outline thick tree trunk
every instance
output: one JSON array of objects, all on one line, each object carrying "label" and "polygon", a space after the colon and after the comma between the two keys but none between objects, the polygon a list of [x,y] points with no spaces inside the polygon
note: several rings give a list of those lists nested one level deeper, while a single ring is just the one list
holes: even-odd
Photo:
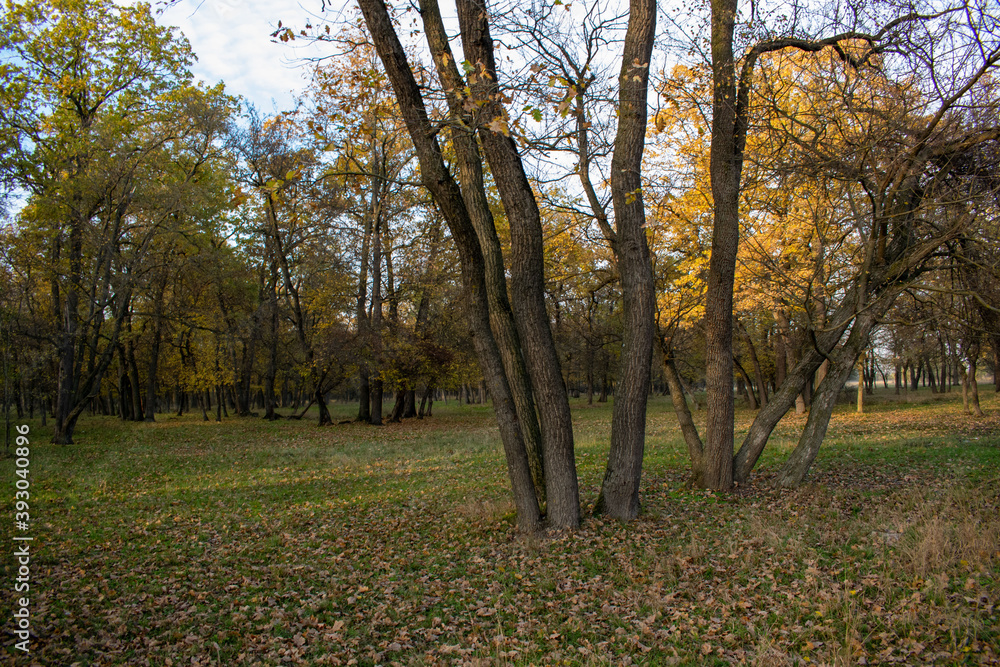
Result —
[{"label": "thick tree trunk", "polygon": [[733,485],[734,416],[732,336],[732,314],[734,278],[739,239],[739,195],[742,167],[742,148],[739,137],[735,64],[733,45],[737,0],[711,0],[711,45],[713,80],[712,136],[710,150],[710,177],[714,206],[712,243],[705,299],[706,365],[707,410],[703,484],[708,488],[727,489]]},{"label": "thick tree trunk", "polygon": [[464,128],[474,126],[475,122],[459,92],[465,89],[466,84],[458,69],[456,60],[452,54],[436,0],[421,0],[421,14],[427,38],[439,75],[449,91],[448,102],[454,123],[451,132],[464,202],[483,254],[485,279],[492,331],[498,345],[524,439],[536,493],[540,506],[545,504],[545,479],[541,432],[533,393],[520,338],[509,299],[505,265],[492,211],[486,193],[481,156],[475,135]]},{"label": "thick tree trunk", "polygon": [[318,407],[318,425],[321,427],[334,423],[327,407],[324,392],[320,386],[314,391],[314,399]]},{"label": "thick tree trunk", "polygon": [[963,382],[963,402],[966,413],[971,413],[978,417],[984,416],[979,399],[977,376],[978,369],[977,369],[980,352],[980,348],[978,344],[970,345],[965,358],[968,364],[968,370],[962,369],[964,375]]},{"label": "thick tree trunk", "polygon": [[518,331],[525,355],[541,428],[546,486],[547,520],[555,528],[577,528],[580,521],[580,511],[571,415],[545,302],[544,259],[540,213],[513,138],[489,126],[504,122],[496,86],[497,76],[493,45],[488,26],[488,14],[475,0],[457,0],[457,11],[466,60],[482,68],[471,88],[475,101],[481,105],[479,135],[510,226],[511,250],[510,272],[512,290],[519,296],[512,304]]},{"label": "thick tree trunk", "polygon": [[631,0],[629,18],[619,77],[618,127],[611,169],[611,186],[617,232],[612,247],[617,264],[622,287],[624,326],[618,388],[613,408],[609,457],[600,495],[595,506],[595,512],[626,520],[637,518],[639,510],[639,495],[645,439],[645,427],[654,334],[654,296],[652,268],[646,239],[644,206],[642,194],[641,167],[647,120],[647,88],[657,9],[655,0]]},{"label": "thick tree trunk", "polygon": [[403,419],[412,418],[417,416],[415,396],[415,389],[410,389],[405,392],[403,413],[401,415]]},{"label": "thick tree trunk", "polygon": [[526,532],[538,530],[541,518],[522,432],[499,350],[490,327],[490,313],[487,298],[483,255],[460,189],[445,165],[418,87],[385,6],[380,0],[358,0],[378,54],[383,63],[420,162],[422,180],[431,192],[448,224],[459,251],[465,300],[475,349],[494,400],[494,406],[506,457],[520,529]]},{"label": "thick tree trunk", "polygon": [[421,399],[420,406],[417,415],[418,419],[421,419],[432,416],[432,405],[433,407],[435,389],[433,385],[429,384],[426,387]]},{"label": "thick tree trunk", "polygon": [[394,405],[390,415],[389,421],[393,423],[398,423],[402,421],[406,400],[407,390],[401,388],[396,391]]}]

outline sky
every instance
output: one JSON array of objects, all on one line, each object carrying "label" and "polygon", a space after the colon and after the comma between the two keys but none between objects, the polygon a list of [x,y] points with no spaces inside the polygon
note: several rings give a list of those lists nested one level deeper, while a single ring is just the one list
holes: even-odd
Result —
[{"label": "sky", "polygon": [[[160,24],[179,27],[189,40],[198,60],[192,69],[195,76],[211,85],[224,80],[228,94],[244,96],[265,114],[293,108],[295,95],[306,86],[306,69],[301,62],[303,58],[327,55],[319,46],[299,41],[285,43],[272,41],[271,35],[280,20],[284,26],[295,28],[304,26],[309,19],[322,15],[336,19],[344,2],[326,3],[327,13],[321,14],[322,0],[180,0],[158,17]],[[330,10],[331,4],[338,9]]]}]

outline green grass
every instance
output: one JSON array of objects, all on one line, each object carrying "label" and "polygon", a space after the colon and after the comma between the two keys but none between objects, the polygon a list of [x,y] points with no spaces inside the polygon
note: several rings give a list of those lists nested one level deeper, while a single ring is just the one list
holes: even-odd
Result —
[{"label": "green grass", "polygon": [[[156,424],[127,424],[100,416],[82,419],[73,447],[46,444],[51,432],[31,422],[32,654],[20,657],[7,640],[4,655],[13,665],[488,664],[504,665],[733,664],[998,664],[1000,635],[1000,398],[983,388],[985,419],[964,416],[958,396],[878,395],[863,416],[841,405],[806,486],[793,491],[774,491],[768,483],[794,445],[806,417],[789,414],[779,426],[749,486],[723,494],[687,489],[686,455],[668,400],[656,397],[650,407],[641,519],[629,525],[588,517],[580,531],[548,536],[517,536],[499,439],[488,407],[437,403],[433,419],[376,427],[350,423],[319,429],[311,422],[228,419],[221,424],[160,414]],[[581,496],[586,505],[596,499],[607,455],[610,407],[573,402]],[[4,560],[4,590],[12,589],[14,566],[9,547]],[[0,460],[0,475],[13,482],[13,460]],[[348,419],[354,406],[334,405],[334,419]],[[740,411],[736,430],[746,431],[753,414]],[[12,492],[2,507],[12,518]]]}]

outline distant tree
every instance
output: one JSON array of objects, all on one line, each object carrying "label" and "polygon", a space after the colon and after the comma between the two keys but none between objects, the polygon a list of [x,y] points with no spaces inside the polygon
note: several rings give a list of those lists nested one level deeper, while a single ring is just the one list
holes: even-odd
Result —
[{"label": "distant tree", "polygon": [[[4,179],[30,196],[19,220],[40,232],[52,298],[53,334],[59,361],[54,442],[70,443],[77,418],[94,395],[112,358],[131,303],[135,277],[152,240],[163,226],[172,221],[182,198],[174,198],[198,173],[226,112],[218,90],[208,91],[191,87],[187,67],[192,57],[187,43],[155,23],[147,5],[125,7],[101,0],[68,3],[35,0],[9,4],[2,20],[0,46],[4,59],[0,114],[7,150]],[[182,167],[157,189],[144,180],[153,164],[171,160],[171,152]]]}]

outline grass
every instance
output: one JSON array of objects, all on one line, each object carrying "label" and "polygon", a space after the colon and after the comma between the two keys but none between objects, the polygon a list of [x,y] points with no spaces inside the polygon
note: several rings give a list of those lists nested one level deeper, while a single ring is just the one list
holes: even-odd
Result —
[{"label": "grass", "polygon": [[[686,489],[686,456],[669,403],[659,396],[650,405],[641,519],[629,525],[589,517],[579,531],[542,537],[517,535],[499,441],[488,407],[435,404],[435,418],[376,428],[352,423],[319,429],[311,422],[232,419],[219,423],[160,415],[156,424],[129,424],[94,416],[81,421],[74,447],[48,445],[49,431],[31,422],[32,653],[25,658],[6,641],[3,660],[17,665],[460,665],[718,665],[998,664],[1000,657],[1000,398],[984,390],[985,419],[962,415],[959,395],[877,395],[863,416],[842,405],[805,487],[777,492],[767,484],[792,448],[806,418],[789,414],[778,428],[750,485],[725,494]],[[606,461],[610,408],[573,403],[582,500],[595,500]],[[9,547],[3,561],[5,590],[12,589],[14,562]],[[14,462],[0,460],[0,475],[14,481]],[[752,413],[739,412],[737,430],[748,428]],[[335,406],[335,418],[347,418],[352,406]]]}]

